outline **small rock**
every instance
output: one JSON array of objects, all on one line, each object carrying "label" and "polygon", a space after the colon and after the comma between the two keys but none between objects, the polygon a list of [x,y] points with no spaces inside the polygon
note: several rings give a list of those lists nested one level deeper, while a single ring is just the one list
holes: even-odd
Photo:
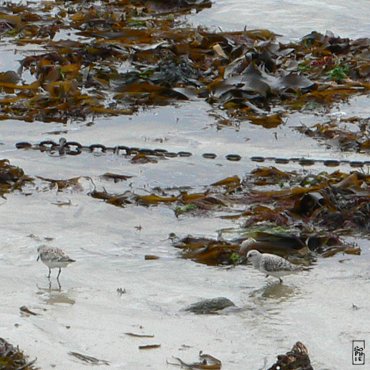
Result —
[{"label": "small rock", "polygon": [[124,294],[126,294],[126,289],[118,288],[117,287],[117,291],[116,289],[118,295],[121,296]]},{"label": "small rock", "polygon": [[223,297],[216,297],[218,298],[206,299],[205,299],[190,305],[184,310],[187,311],[192,312],[196,314],[214,314],[218,311],[222,310],[228,307],[235,306],[235,305],[232,301],[227,298]]}]

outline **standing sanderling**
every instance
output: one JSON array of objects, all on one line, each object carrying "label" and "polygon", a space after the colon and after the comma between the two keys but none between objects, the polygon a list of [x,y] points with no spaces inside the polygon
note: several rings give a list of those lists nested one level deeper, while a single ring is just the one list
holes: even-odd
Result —
[{"label": "standing sanderling", "polygon": [[37,262],[41,257],[41,261],[49,268],[49,273],[48,278],[50,278],[51,273],[51,269],[55,268],[59,268],[59,272],[57,276],[57,281],[61,273],[61,268],[65,268],[71,263],[76,261],[65,254],[61,249],[57,248],[49,247],[44,245],[37,248],[38,254]]},{"label": "standing sanderling", "polygon": [[292,264],[284,258],[272,254],[264,253],[263,254],[256,250],[250,250],[247,254],[247,260],[251,260],[254,267],[263,273],[265,273],[267,278],[270,275],[279,279],[281,284],[283,282],[281,278],[283,276],[304,270],[301,266],[297,266]]}]

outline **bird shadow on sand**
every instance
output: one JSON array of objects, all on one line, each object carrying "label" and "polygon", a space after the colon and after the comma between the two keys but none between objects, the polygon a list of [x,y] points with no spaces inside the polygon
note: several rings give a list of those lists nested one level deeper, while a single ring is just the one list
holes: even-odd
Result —
[{"label": "bird shadow on sand", "polygon": [[68,291],[63,291],[58,279],[55,284],[48,278],[48,286],[46,287],[39,286],[38,284],[36,285],[38,290],[37,294],[42,297],[46,304],[50,305],[59,304],[66,304],[73,305],[76,301],[70,297]]},{"label": "bird shadow on sand", "polygon": [[277,281],[275,282],[269,282],[263,287],[255,290],[250,293],[251,298],[273,299],[281,301],[284,301],[296,295],[299,291],[298,287],[291,286]]}]

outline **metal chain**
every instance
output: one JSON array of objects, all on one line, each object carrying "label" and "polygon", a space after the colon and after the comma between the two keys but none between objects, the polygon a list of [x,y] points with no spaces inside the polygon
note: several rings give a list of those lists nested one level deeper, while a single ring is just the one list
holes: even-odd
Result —
[{"label": "metal chain", "polygon": [[[16,149],[27,149],[38,150],[42,152],[47,152],[52,154],[57,153],[60,155],[78,155],[84,152],[93,153],[110,153],[118,155],[132,156],[139,155],[160,157],[164,158],[185,157],[189,157],[193,155],[192,153],[187,151],[171,152],[164,149],[151,149],[119,145],[111,147],[100,144],[84,145],[76,141],[68,141],[64,138],[60,138],[58,143],[49,139],[36,144],[32,144],[28,142],[20,142],[16,143]],[[342,164],[346,164],[352,167],[357,167],[370,166],[370,161],[356,161],[331,159],[327,160],[323,159],[301,158],[297,157],[287,158],[273,157],[253,156],[248,158],[255,162],[274,162],[278,164],[296,163],[302,166],[309,166],[320,163],[328,167],[335,167]],[[238,154],[228,154],[224,158],[229,161],[240,161],[243,157]],[[208,159],[214,159],[218,157],[215,153],[203,153],[201,157]]]}]

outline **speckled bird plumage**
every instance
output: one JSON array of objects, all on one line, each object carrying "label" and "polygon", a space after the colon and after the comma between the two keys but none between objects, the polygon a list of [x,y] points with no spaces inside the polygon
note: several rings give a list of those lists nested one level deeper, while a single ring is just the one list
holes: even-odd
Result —
[{"label": "speckled bird plumage", "polygon": [[58,279],[61,272],[61,268],[65,268],[71,263],[76,262],[64,253],[64,251],[59,248],[44,246],[40,246],[37,250],[39,254],[37,260],[40,259],[49,269],[49,273],[48,277],[50,277],[51,269],[58,268],[59,270],[57,277]]},{"label": "speckled bird plumage", "polygon": [[294,265],[287,260],[279,256],[271,254],[265,253],[261,253],[256,250],[250,250],[247,254],[247,260],[250,260],[255,268],[264,273],[268,276],[270,275],[277,278],[282,282],[281,277],[290,274],[300,271],[302,271],[302,267]]}]

